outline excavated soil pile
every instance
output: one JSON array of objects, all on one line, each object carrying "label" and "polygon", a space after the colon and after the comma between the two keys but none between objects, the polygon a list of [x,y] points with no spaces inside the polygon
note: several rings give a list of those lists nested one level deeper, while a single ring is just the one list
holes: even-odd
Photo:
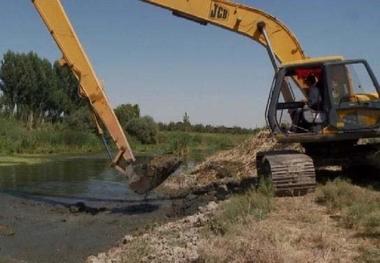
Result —
[{"label": "excavated soil pile", "polygon": [[299,149],[300,147],[296,144],[291,144],[287,145],[281,144],[277,144],[275,140],[268,130],[263,130],[251,138],[240,145],[230,150],[220,152],[208,158],[208,159],[197,166],[189,173],[184,173],[178,176],[170,177],[162,186],[159,190],[167,191],[188,190],[192,192],[202,189],[205,191],[211,190],[209,188],[216,187],[222,185],[237,185],[243,181],[248,181],[255,178],[257,176],[256,169],[256,157],[257,153],[273,150],[294,149]]}]

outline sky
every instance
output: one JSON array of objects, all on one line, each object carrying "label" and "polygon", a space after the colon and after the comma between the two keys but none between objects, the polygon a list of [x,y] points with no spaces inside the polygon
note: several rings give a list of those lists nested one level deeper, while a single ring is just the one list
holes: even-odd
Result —
[{"label": "sky", "polygon": [[[265,49],[251,40],[240,35],[210,25],[206,27],[172,16],[169,11],[134,0],[61,0],[92,62],[99,77],[103,82],[107,93],[113,106],[125,103],[139,103],[143,115],[149,115],[159,122],[180,121],[186,111],[192,123],[197,123],[254,128],[265,124],[264,111],[273,75],[273,69]],[[380,18],[379,14],[380,2],[371,0],[320,0],[316,1],[294,0],[241,0],[240,2],[267,11],[281,20],[295,33],[308,56],[342,55],[348,58],[366,58],[380,79]],[[20,52],[35,51],[41,56],[53,61],[61,57],[60,53],[34,8],[30,0],[0,0],[0,55],[9,50]]]}]

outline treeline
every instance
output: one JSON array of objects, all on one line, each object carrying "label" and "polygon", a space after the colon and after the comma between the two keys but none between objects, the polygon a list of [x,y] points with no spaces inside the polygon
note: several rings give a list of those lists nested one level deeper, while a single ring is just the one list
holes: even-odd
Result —
[{"label": "treeline", "polygon": [[[29,130],[52,124],[59,129],[66,129],[93,132],[95,128],[87,102],[78,96],[79,88],[79,82],[70,69],[65,66],[60,65],[58,61],[52,63],[45,59],[41,58],[34,52],[26,53],[16,53],[9,50],[3,57],[0,67],[0,117],[15,120],[24,124]],[[175,131],[188,132],[244,134],[252,133],[256,130],[237,127],[232,127],[192,124],[189,116],[186,112],[180,122],[156,123],[151,116],[141,116],[139,105],[125,104],[116,107],[115,112],[125,130],[140,142],[144,144],[154,144],[158,142],[159,131]]]},{"label": "treeline", "polygon": [[235,134],[249,134],[254,133],[259,129],[251,129],[243,128],[235,126],[236,127],[217,126],[198,124],[191,124],[181,121],[183,122],[171,122],[167,124],[162,122],[158,123],[159,129],[163,131],[187,131],[191,132],[208,133],[217,133],[224,134],[222,133]]},{"label": "treeline", "polygon": [[128,133],[130,135],[135,137],[144,144],[150,144],[157,143],[159,131],[182,132],[211,133],[222,134],[233,134],[240,135],[253,134],[259,131],[261,128],[251,129],[236,127],[217,126],[198,124],[191,124],[189,115],[185,113],[182,121],[176,122],[164,123],[160,122],[156,123],[152,117],[148,116],[141,116],[140,107],[136,104],[124,104],[119,106],[114,110],[121,124]]},{"label": "treeline", "polygon": [[160,130],[169,131],[179,131],[188,132],[211,133],[219,133],[224,134],[222,133],[235,134],[250,134],[255,133],[258,129],[252,129],[242,128],[237,126],[231,127],[221,126],[217,126],[198,124],[192,124],[189,116],[187,112],[183,116],[182,121],[176,122],[171,122],[167,124],[163,123],[162,122],[158,123]]},{"label": "treeline", "polygon": [[63,122],[74,127],[82,128],[90,126],[90,120],[86,103],[78,95],[79,84],[77,79],[66,66],[61,66],[58,62],[52,63],[46,59],[40,58],[36,53],[32,52],[27,54],[8,51],[4,56],[1,62],[0,73],[0,111],[3,116],[10,117],[25,122],[30,129],[36,127],[40,124],[48,122],[51,123]]}]

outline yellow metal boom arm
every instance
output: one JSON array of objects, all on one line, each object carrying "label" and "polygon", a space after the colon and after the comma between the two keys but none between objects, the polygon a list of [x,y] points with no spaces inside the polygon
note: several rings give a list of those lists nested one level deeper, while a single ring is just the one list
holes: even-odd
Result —
[{"label": "yellow metal boom arm", "polygon": [[268,44],[264,36],[259,28],[259,24],[265,23],[265,29],[271,43],[271,47],[278,60],[282,63],[302,60],[306,57],[302,49],[300,44],[294,35],[284,24],[274,17],[261,10],[226,0],[141,0],[144,2],[159,6],[172,11],[174,15],[180,16],[202,24],[210,23],[215,25],[238,33],[248,37],[256,41],[265,46]]},{"label": "yellow metal boom arm", "polygon": [[98,78],[87,55],[82,46],[66,14],[64,9],[59,0],[31,0],[38,11],[48,29],[63,54],[62,63],[67,64],[72,70],[78,79],[80,84],[81,93],[88,98],[90,104],[96,116],[107,129],[110,135],[118,148],[119,152],[113,161],[113,165],[124,174],[126,174],[126,168],[129,162],[134,161],[135,159],[123,130],[113,110],[103,89],[101,82]]}]

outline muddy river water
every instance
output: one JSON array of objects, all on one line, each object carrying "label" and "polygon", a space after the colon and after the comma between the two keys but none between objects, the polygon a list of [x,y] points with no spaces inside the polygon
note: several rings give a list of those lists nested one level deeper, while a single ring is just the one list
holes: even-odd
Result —
[{"label": "muddy river water", "polygon": [[0,166],[0,262],[82,262],[90,255],[105,251],[119,242],[125,235],[150,224],[167,220],[169,216],[173,215],[173,200],[169,200],[162,194],[152,193],[148,196],[139,196],[129,191],[126,180],[108,166],[108,160],[102,155],[97,156],[61,157],[44,163],[32,165]]}]

